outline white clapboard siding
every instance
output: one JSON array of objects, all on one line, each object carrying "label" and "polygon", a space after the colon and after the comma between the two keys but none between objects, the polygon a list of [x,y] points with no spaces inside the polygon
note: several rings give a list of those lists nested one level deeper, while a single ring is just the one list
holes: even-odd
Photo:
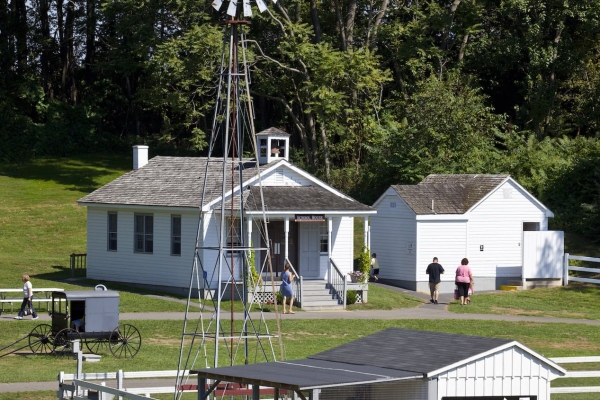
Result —
[{"label": "white clapboard siding", "polygon": [[416,249],[417,245],[416,234],[416,223],[415,214],[397,194],[391,187],[384,194],[378,204],[377,214],[371,217],[371,230],[370,234],[371,252],[376,253],[380,267],[380,277],[384,279],[416,281],[415,269]]},{"label": "white clapboard siding", "polygon": [[[483,277],[506,276],[520,276],[522,261],[522,238],[523,222],[539,222],[541,231],[547,229],[545,210],[538,205],[526,192],[509,180],[494,191],[477,206],[468,213],[469,218],[468,229],[469,240],[467,254],[474,275]],[[483,245],[483,252],[479,247]]]},{"label": "white clapboard siding", "polygon": [[310,180],[298,173],[288,168],[280,167],[282,168],[277,168],[265,174],[262,178],[262,186],[313,186],[314,182]]},{"label": "white clapboard siding", "polygon": [[354,246],[353,242],[354,236],[353,237],[354,217],[334,217],[332,220],[332,231],[331,235],[332,239],[332,256],[331,256],[342,273],[346,274],[353,270],[353,252]]},{"label": "white clapboard siding", "polygon": [[[191,262],[191,258],[184,255],[193,254],[198,222],[198,214],[184,213],[174,214],[144,209],[133,209],[121,210],[106,208],[88,207],[87,276],[93,279],[165,286],[185,287],[189,285],[189,277]],[[134,253],[134,217],[136,213],[152,214],[154,218],[153,241],[153,254]],[[182,256],[171,255],[171,215],[182,215]],[[107,251],[107,230],[108,212],[117,211],[117,251]]]},{"label": "white clapboard siding", "polygon": [[447,371],[437,376],[437,399],[445,396],[468,397],[482,396],[535,395],[540,399],[549,399],[549,382],[558,376],[541,361],[517,347],[511,347]]},{"label": "white clapboard siding", "polygon": [[433,257],[437,257],[440,264],[444,267],[445,272],[441,277],[442,281],[454,281],[454,272],[456,268],[467,253],[467,225],[466,221],[421,221],[417,224],[418,246],[416,272],[419,281],[428,281],[428,276],[426,272],[427,265],[433,261]]}]

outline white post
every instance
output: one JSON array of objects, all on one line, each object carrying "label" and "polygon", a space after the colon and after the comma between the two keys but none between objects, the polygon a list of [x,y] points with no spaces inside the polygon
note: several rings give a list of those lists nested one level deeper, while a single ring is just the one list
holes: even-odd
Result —
[{"label": "white post", "polygon": [[564,255],[563,264],[563,286],[567,286],[569,282],[569,253],[565,253]]},{"label": "white post", "polygon": [[330,261],[332,256],[331,251],[332,243],[331,239],[332,223],[332,218],[333,217],[329,216],[327,222],[328,245],[328,256],[327,265],[328,267],[327,272],[328,276],[328,280],[331,284],[332,280],[332,270],[331,263]]},{"label": "white post", "polygon": [[368,249],[369,239],[369,217],[364,217],[364,247],[367,247]]},{"label": "white post", "polygon": [[[289,235],[289,218],[290,217],[286,216],[284,222],[285,247],[284,250],[285,258],[288,262],[289,260],[288,258],[289,254],[289,245],[288,241]],[[297,265],[296,268],[298,267]]]},{"label": "white post", "polygon": [[[76,355],[77,359],[77,364],[76,379],[81,379],[83,378],[82,373],[82,352],[80,348],[80,340],[74,340],[73,343],[73,351]],[[77,388],[76,390],[76,394],[79,394],[79,390]]]},{"label": "white post", "polygon": [[[124,376],[123,369],[122,371],[121,369],[117,371],[117,377],[116,375],[117,381],[117,389],[122,390],[123,390],[124,382]],[[122,396],[119,396],[119,400],[122,400]]]}]

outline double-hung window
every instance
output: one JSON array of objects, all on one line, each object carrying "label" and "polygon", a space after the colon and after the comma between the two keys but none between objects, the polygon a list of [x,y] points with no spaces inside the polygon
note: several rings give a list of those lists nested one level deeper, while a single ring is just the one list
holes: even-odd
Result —
[{"label": "double-hung window", "polygon": [[107,251],[117,251],[117,212],[108,212],[108,218],[107,241]]},{"label": "double-hung window", "polygon": [[325,253],[329,252],[328,251],[328,244],[329,238],[327,229],[328,227],[327,221],[320,223],[320,252]]},{"label": "double-hung window", "polygon": [[171,215],[171,255],[181,255],[181,215]]},{"label": "double-hung window", "polygon": [[142,253],[153,253],[153,214],[135,214],[135,225],[134,229],[135,233],[134,242],[134,251]]}]

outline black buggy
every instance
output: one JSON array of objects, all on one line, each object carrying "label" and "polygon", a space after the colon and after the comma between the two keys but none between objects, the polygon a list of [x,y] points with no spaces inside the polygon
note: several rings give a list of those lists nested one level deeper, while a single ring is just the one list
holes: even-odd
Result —
[{"label": "black buggy", "polygon": [[133,358],[138,352],[141,346],[141,336],[137,328],[129,324],[119,324],[119,293],[115,291],[101,290],[92,291],[68,291],[52,293],[52,306],[50,312],[52,321],[51,325],[43,324],[36,326],[29,335],[29,346],[34,353],[53,353],[58,356],[72,354],[74,341],[78,340],[92,353],[96,354],[111,353],[118,358]]}]

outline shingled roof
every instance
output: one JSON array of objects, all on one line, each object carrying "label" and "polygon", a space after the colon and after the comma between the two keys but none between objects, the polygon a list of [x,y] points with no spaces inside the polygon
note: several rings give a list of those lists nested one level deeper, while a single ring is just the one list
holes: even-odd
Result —
[{"label": "shingled roof", "polygon": [[440,175],[432,174],[416,185],[395,185],[391,186],[417,215],[432,214],[463,214],[510,177],[509,175],[463,174],[456,174]]},{"label": "shingled roof", "polygon": [[[329,191],[319,188],[311,186],[302,187],[298,186],[288,187],[279,187],[267,186],[262,188],[265,205],[267,205],[269,211],[370,211],[375,210],[371,207],[363,204],[351,198],[343,198]],[[256,186],[248,188],[246,199],[245,209],[249,211],[257,211],[261,210],[261,205],[260,188]]]},{"label": "shingled roof", "polygon": [[[127,173],[80,199],[78,203],[87,204],[114,204],[152,206],[190,207],[200,207],[202,188],[206,175],[206,198],[208,202],[220,197],[221,193],[222,167],[222,159],[215,159],[207,162],[207,158],[197,157],[172,157],[158,156],[153,158],[142,168]],[[257,174],[256,164],[254,160],[247,159],[236,165],[236,170],[242,169],[243,180],[246,181]],[[239,178],[239,173],[234,173],[234,183],[238,186]],[[226,189],[231,190],[231,179],[226,179]],[[261,171],[268,167],[273,167],[273,163],[259,167]]]}]

